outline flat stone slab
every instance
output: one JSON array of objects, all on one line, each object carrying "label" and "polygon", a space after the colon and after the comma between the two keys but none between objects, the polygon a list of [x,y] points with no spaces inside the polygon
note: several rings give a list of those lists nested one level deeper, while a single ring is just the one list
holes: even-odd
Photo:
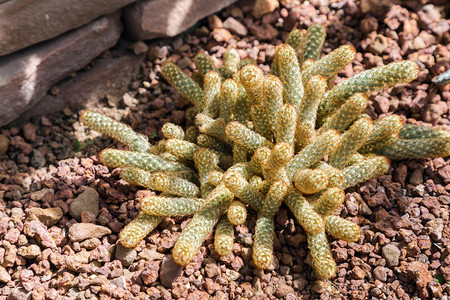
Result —
[{"label": "flat stone slab", "polygon": [[165,0],[148,0],[144,1],[140,1],[130,5],[124,9],[124,19],[128,35],[132,38],[138,40],[145,40],[164,37],[172,37],[182,32],[193,25],[199,20],[235,2],[237,0],[224,0],[220,1],[214,0],[175,0],[171,1]]},{"label": "flat stone slab", "polygon": [[0,4],[0,56],[11,53],[42,41],[51,39],[65,32],[82,26],[101,16],[112,13],[121,8],[135,1],[136,0],[80,0],[76,1],[64,0],[11,0]]},{"label": "flat stone slab", "polygon": [[105,59],[97,59],[92,67],[87,71],[81,72],[71,79],[62,82],[56,85],[58,91],[58,95],[45,95],[36,105],[29,109],[10,124],[17,127],[34,117],[51,114],[61,110],[66,107],[81,108],[94,106],[100,100],[108,95],[119,96],[126,92],[132,79],[136,77],[138,73],[140,64],[144,59],[144,55],[125,54],[118,57],[109,57]]},{"label": "flat stone slab", "polygon": [[0,108],[0,126],[5,125],[16,118],[43,98],[50,87],[73,72],[83,67],[105,50],[115,45],[122,31],[122,26],[120,22],[120,13],[115,13],[96,20],[80,28],[53,39],[6,56],[0,57]]}]

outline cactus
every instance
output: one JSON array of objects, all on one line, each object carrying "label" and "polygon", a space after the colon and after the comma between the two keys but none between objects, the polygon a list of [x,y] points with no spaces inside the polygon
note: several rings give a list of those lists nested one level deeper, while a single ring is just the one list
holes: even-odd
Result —
[{"label": "cactus", "polygon": [[369,100],[364,93],[412,81],[418,76],[418,66],[412,61],[402,61],[365,71],[334,86],[331,81],[339,71],[353,60],[356,50],[351,46],[345,45],[320,58],[321,47],[325,38],[325,29],[319,25],[312,25],[305,38],[300,30],[295,29],[288,37],[287,43],[277,46],[270,75],[266,75],[251,61],[241,59],[233,48],[224,52],[224,65],[218,69],[207,54],[201,53],[194,58],[198,70],[192,79],[170,62],[162,66],[162,75],[179,93],[195,106],[187,112],[187,118],[196,123],[184,132],[180,126],[168,123],[162,129],[166,140],[152,147],[143,135],[136,133],[128,126],[91,111],[82,114],[81,119],[85,125],[113,138],[129,147],[131,151],[107,149],[100,153],[100,162],[112,168],[122,168],[121,178],[133,184],[164,193],[141,199],[142,212],[120,233],[120,241],[126,247],[134,247],[166,216],[193,216],[192,220],[182,232],[172,252],[176,264],[185,265],[191,261],[210,232],[216,227],[214,246],[218,254],[225,255],[233,249],[233,227],[244,223],[249,209],[257,212],[253,257],[255,265],[260,268],[267,268],[272,264],[273,253],[274,217],[283,202],[289,207],[306,233],[315,273],[318,278],[328,279],[334,276],[337,267],[332,257],[326,234],[347,241],[357,241],[360,236],[359,226],[347,220],[333,215],[333,211],[344,202],[345,189],[386,173],[390,167],[390,159],[440,157],[450,156],[450,132],[421,126],[405,124],[398,116],[389,116],[373,121],[363,113]]}]

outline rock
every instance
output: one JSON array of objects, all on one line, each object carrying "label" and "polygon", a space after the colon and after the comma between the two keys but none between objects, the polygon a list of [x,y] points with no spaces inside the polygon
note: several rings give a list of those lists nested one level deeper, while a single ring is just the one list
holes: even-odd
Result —
[{"label": "rock", "polygon": [[438,170],[438,173],[446,184],[450,183],[450,165],[446,165]]},{"label": "rock", "polygon": [[148,46],[142,41],[138,41],[127,47],[132,50],[135,55],[144,53],[148,51]]},{"label": "rock", "polygon": [[263,24],[260,26],[253,25],[249,26],[249,29],[254,36],[255,34],[255,38],[260,41],[269,41],[274,39],[278,34],[279,33],[277,29],[275,29],[272,25],[268,24]]},{"label": "rock", "polygon": [[374,278],[382,282],[386,282],[389,270],[388,268],[381,266],[377,266],[373,271]]},{"label": "rock", "polygon": [[315,280],[311,287],[311,292],[313,293],[320,294],[326,291],[330,291],[331,290],[331,286],[330,282],[321,280]]},{"label": "rock", "polygon": [[12,244],[16,244],[19,238],[20,234],[20,230],[19,230],[16,228],[11,228],[11,229],[7,231],[3,238],[3,240],[9,241]]},{"label": "rock", "polygon": [[31,142],[34,142],[36,138],[36,131],[37,129],[35,125],[31,123],[28,123],[23,126],[23,132],[25,139],[26,139]]},{"label": "rock", "polygon": [[207,263],[204,268],[205,272],[207,276],[207,277],[212,278],[221,274],[221,271],[219,267],[215,262],[210,262],[212,263]]},{"label": "rock", "polygon": [[161,253],[160,253],[153,249],[146,248],[139,252],[138,255],[138,259],[142,259],[150,261],[158,260],[162,260],[163,259],[165,255]]},{"label": "rock", "polygon": [[0,135],[0,155],[5,154],[9,146],[9,140],[6,136],[2,135]]},{"label": "rock", "polygon": [[236,0],[214,1],[216,0],[180,0],[176,1],[156,0],[145,0],[130,5],[124,9],[124,20],[128,34],[132,39],[139,40],[145,40],[163,37],[172,37],[182,32],[193,25],[199,20],[227,6]]},{"label": "rock", "polygon": [[42,167],[46,164],[46,160],[44,155],[41,151],[34,149],[33,148],[33,153],[31,159],[31,165],[35,168],[37,169]]},{"label": "rock", "polygon": [[165,256],[162,262],[160,270],[160,278],[161,284],[167,288],[171,288],[172,286],[172,282],[174,282],[181,274],[183,270],[183,266],[181,266],[175,263],[171,254],[167,256]]},{"label": "rock", "polygon": [[79,223],[71,226],[69,230],[68,235],[69,239],[73,242],[78,242],[82,241],[86,239],[95,238],[99,238],[105,235],[110,234],[111,234],[111,230],[109,228],[102,226],[89,223]]},{"label": "rock", "polygon": [[73,271],[77,271],[82,265],[89,263],[89,259],[90,255],[85,249],[82,249],[82,251],[76,254],[67,256],[65,260],[65,263],[68,269]]},{"label": "rock", "polygon": [[[69,1],[60,1],[46,0],[42,1],[24,0],[16,0],[0,4],[0,56],[7,54],[34,44],[54,38],[72,29],[77,28],[90,22],[99,17],[113,12],[136,0],[102,0],[92,1],[84,0],[73,3]],[[70,6],[70,10],[66,9]]]},{"label": "rock", "polygon": [[232,37],[231,33],[226,29],[224,28],[215,28],[212,33],[212,37],[218,42],[228,42]]},{"label": "rock", "polygon": [[419,169],[415,169],[411,175],[409,179],[410,184],[414,185],[415,186],[419,185],[419,184],[423,183],[423,170]]},{"label": "rock", "polygon": [[428,265],[419,261],[414,261],[410,262],[402,262],[402,265],[398,268],[400,273],[410,279],[414,279],[419,290],[420,298],[428,298],[428,295],[425,295],[426,291],[426,287],[433,279],[433,277],[428,270]]},{"label": "rock", "polygon": [[5,250],[5,253],[2,261],[1,264],[4,267],[10,267],[14,266],[16,260],[17,254],[17,248],[15,245],[11,245],[11,243],[7,241],[3,241],[3,246]]},{"label": "rock", "polygon": [[432,4],[427,4],[429,5],[424,5],[418,12],[419,21],[423,23],[424,24],[429,25],[440,20],[441,18],[440,8]]},{"label": "rock", "polygon": [[378,95],[377,94],[374,98],[374,106],[378,113],[386,113],[389,111],[390,103],[388,98],[384,96]]},{"label": "rock", "polygon": [[89,284],[92,285],[96,285],[100,286],[109,284],[109,280],[108,280],[107,276],[103,275],[99,275],[95,277],[93,275],[93,278],[89,280]]},{"label": "rock", "polygon": [[99,196],[98,192],[94,189],[90,187],[86,187],[84,191],[78,197],[74,199],[69,208],[70,215],[79,221],[81,220],[81,213],[84,211],[88,211],[92,213],[97,216],[99,212]]},{"label": "rock", "polygon": [[290,286],[283,282],[278,285],[274,294],[277,298],[287,297],[285,296],[290,293],[294,293],[294,289]]},{"label": "rock", "polygon": [[388,39],[384,36],[380,34],[378,34],[375,38],[375,39],[369,46],[369,51],[370,51],[375,54],[380,54],[387,49],[388,45]]},{"label": "rock", "polygon": [[31,220],[33,221],[25,222],[23,231],[25,235],[26,235],[32,238],[36,238],[36,239],[39,243],[45,247],[50,248],[56,248],[56,244],[49,232],[47,230],[46,226],[37,220]]},{"label": "rock", "polygon": [[159,267],[160,263],[155,261],[151,261],[153,262],[149,262],[147,266],[145,268],[141,273],[141,277],[144,284],[149,285],[153,283],[158,279],[159,271]]},{"label": "rock", "polygon": [[93,239],[88,239],[80,243],[80,247],[84,248],[88,250],[90,250],[94,249],[102,244],[102,242],[97,238],[91,238]]},{"label": "rock", "polygon": [[51,193],[53,195],[55,190],[46,188],[41,190],[33,192],[30,194],[30,198],[34,201],[38,201],[42,200],[47,193]]},{"label": "rock", "polygon": [[20,247],[17,253],[21,256],[28,259],[33,259],[37,257],[37,256],[41,254],[41,250],[39,246],[37,245],[32,244],[32,245]]},{"label": "rock", "polygon": [[392,244],[387,244],[389,245],[385,245],[382,249],[382,255],[385,259],[388,267],[393,267],[398,266],[399,263],[400,251],[396,246]]},{"label": "rock", "polygon": [[432,229],[432,238],[441,239],[442,237],[442,233],[444,229],[444,223],[442,219],[440,218],[435,218],[437,219],[430,220],[430,221],[426,223],[425,227],[428,227]]},{"label": "rock", "polygon": [[35,207],[30,209],[27,212],[27,221],[37,220],[41,222],[43,224],[48,227],[52,226],[59,222],[59,221],[63,216],[63,212],[61,208],[59,207],[55,207],[44,209]]},{"label": "rock", "polygon": [[435,25],[430,28],[432,32],[438,35],[441,35],[449,31],[450,29],[450,25],[447,20],[442,20]]},{"label": "rock", "polygon": [[131,248],[126,248],[121,245],[121,244],[118,244],[116,248],[115,255],[115,259],[119,260],[122,264],[125,267],[129,266],[136,260],[137,254],[136,250]]},{"label": "rock", "polygon": [[11,281],[11,277],[7,271],[4,267],[0,266],[0,282],[7,283]]},{"label": "rock", "polygon": [[360,30],[365,34],[369,33],[378,29],[378,21],[375,17],[371,16],[366,16],[360,23]]},{"label": "rock", "polygon": [[232,17],[228,17],[224,22],[223,24],[224,28],[235,34],[242,36],[246,36],[248,32],[247,28],[241,23]]},{"label": "rock", "polygon": [[85,66],[103,51],[114,45],[117,41],[121,33],[120,14],[113,14],[99,19],[76,30],[22,51],[5,56],[0,58],[0,76],[2,80],[0,86],[0,104],[3,108],[0,112],[0,126],[4,125],[15,119],[23,112],[38,102],[46,94],[48,89],[54,84],[71,73]]},{"label": "rock", "polygon": [[254,18],[259,18],[266,14],[273,12],[275,9],[279,7],[279,3],[278,0],[256,0],[253,9],[252,14],[256,17]]},{"label": "rock", "polygon": [[34,106],[32,110],[27,111],[19,117],[21,121],[27,120],[33,117],[54,113],[66,107],[70,107],[93,106],[98,101],[108,95],[113,97],[122,95],[127,89],[132,78],[135,77],[139,69],[139,65],[142,60],[143,56],[139,55],[125,54],[127,55],[113,56],[103,59],[96,59],[94,65],[87,71],[81,71],[73,78],[56,85],[59,90],[57,96],[47,95]]}]

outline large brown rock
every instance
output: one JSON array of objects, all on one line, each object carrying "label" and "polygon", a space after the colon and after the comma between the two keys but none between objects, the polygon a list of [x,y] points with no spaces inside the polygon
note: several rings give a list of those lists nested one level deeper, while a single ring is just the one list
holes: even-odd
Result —
[{"label": "large brown rock", "polygon": [[42,41],[51,39],[65,32],[86,24],[99,17],[113,12],[126,5],[136,0],[80,0],[76,1],[64,0],[11,0],[0,4],[0,56],[11,53]]},{"label": "large brown rock", "polygon": [[52,85],[68,75],[86,65],[102,52],[115,44],[119,38],[122,28],[120,21],[120,13],[115,13],[101,18],[78,29],[46,42],[6,56],[0,57],[0,108],[0,126],[4,125],[13,120],[23,112],[38,102]]},{"label": "large brown rock", "polygon": [[108,95],[120,97],[127,89],[132,79],[136,77],[139,70],[139,66],[145,56],[128,53],[117,57],[115,55],[104,59],[96,59],[93,66],[87,71],[81,71],[73,78],[62,82],[56,85],[58,91],[57,95],[46,95],[34,106],[22,114],[16,120],[11,123],[14,126],[20,126],[33,117],[45,115],[54,113],[66,107],[78,108],[95,106],[98,101]]},{"label": "large brown rock", "polygon": [[175,0],[171,1],[163,0],[147,0],[132,4],[124,9],[124,18],[127,30],[131,38],[138,40],[144,40],[163,37],[171,37],[180,33],[193,25],[199,20],[206,16],[218,11],[236,1],[237,0],[225,0],[221,1],[213,0]]}]

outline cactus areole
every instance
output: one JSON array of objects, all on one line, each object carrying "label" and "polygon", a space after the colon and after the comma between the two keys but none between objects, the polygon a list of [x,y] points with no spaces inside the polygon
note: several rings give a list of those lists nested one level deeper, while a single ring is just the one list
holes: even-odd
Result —
[{"label": "cactus areole", "polygon": [[120,242],[126,247],[134,247],[152,231],[166,216],[193,216],[179,237],[173,249],[173,258],[177,264],[186,265],[191,261],[210,232],[215,228],[214,247],[218,254],[225,255],[233,250],[234,226],[245,223],[249,209],[257,213],[253,245],[253,261],[258,268],[269,269],[273,259],[274,217],[283,202],[289,207],[306,234],[315,276],[321,279],[330,279],[336,274],[336,267],[326,235],[353,243],[360,238],[360,226],[332,213],[344,202],[345,189],[387,173],[390,167],[390,159],[432,158],[450,156],[450,133],[442,130],[403,123],[399,116],[391,115],[375,120],[363,113],[369,103],[366,93],[414,80],[418,76],[419,68],[413,61],[401,61],[364,71],[334,86],[333,81],[337,73],[355,58],[355,49],[347,44],[320,58],[321,49],[325,36],[325,29],[319,25],[312,25],[305,36],[299,29],[292,30],[285,44],[277,45],[270,73],[266,75],[252,60],[241,60],[235,49],[225,51],[223,65],[217,68],[206,53],[198,53],[195,58],[197,69],[192,78],[188,76],[173,63],[167,62],[162,67],[162,75],[179,93],[193,104],[187,115],[195,125],[184,130],[178,125],[167,123],[162,128],[165,139],[157,145],[151,145],[146,136],[136,133],[128,126],[91,111],[85,111],[81,117],[82,122],[92,129],[109,136],[128,146],[130,151],[106,149],[100,153],[100,161],[107,166],[121,169],[121,178],[128,182],[161,193],[141,199],[141,213],[120,232]]}]

